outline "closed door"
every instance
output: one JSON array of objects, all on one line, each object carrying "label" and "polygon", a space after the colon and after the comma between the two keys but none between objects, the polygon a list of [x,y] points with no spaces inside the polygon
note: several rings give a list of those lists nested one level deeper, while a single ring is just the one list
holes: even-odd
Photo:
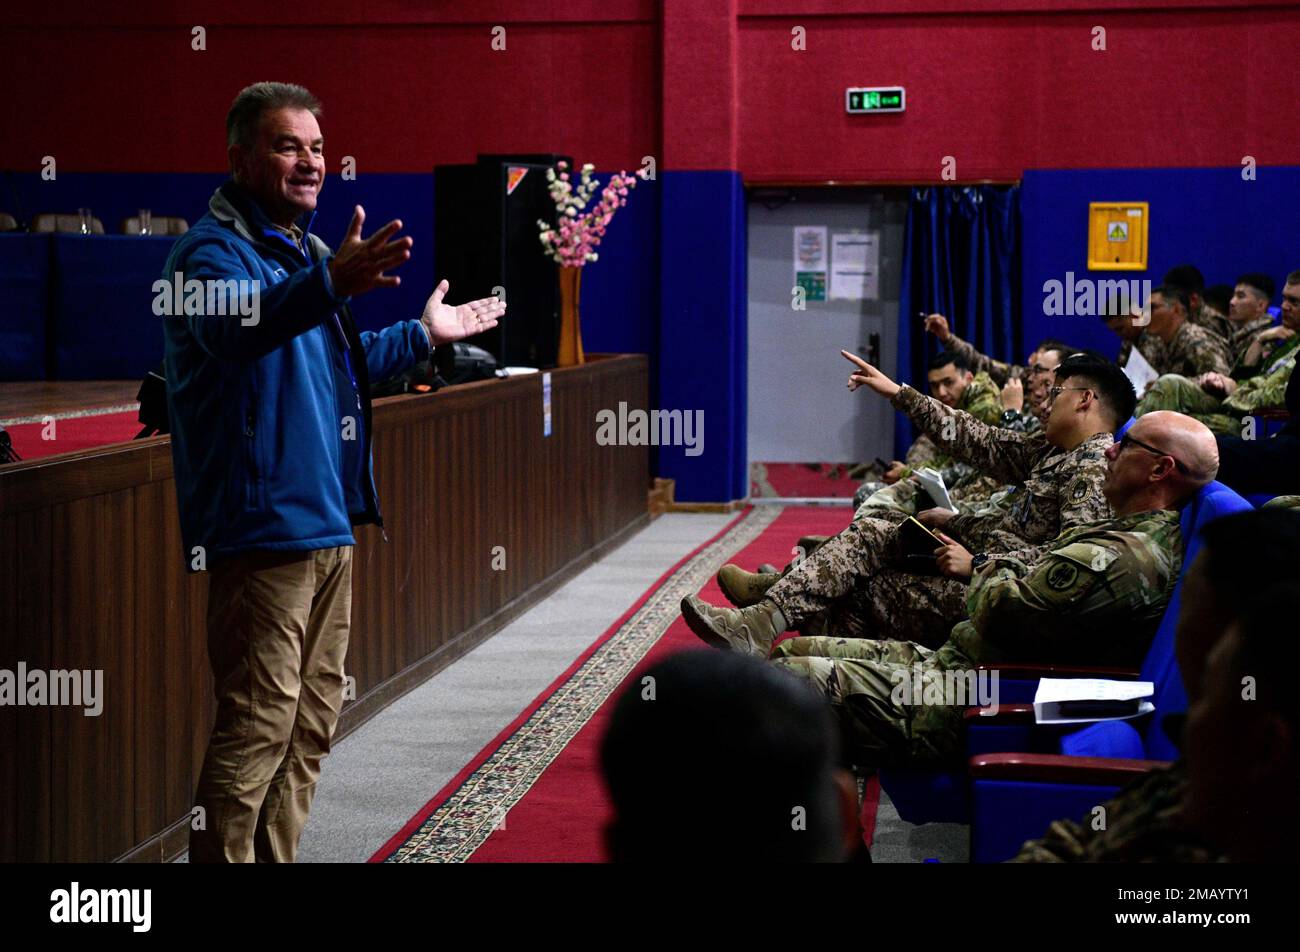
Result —
[{"label": "closed door", "polygon": [[[868,392],[849,393],[845,385],[852,366],[838,353],[842,349],[859,352],[892,376],[896,366],[898,310],[906,204],[901,190],[841,189],[750,190],[748,204],[748,445],[750,462],[862,462],[893,457],[893,410],[887,401]],[[796,306],[796,260],[804,276],[803,310]],[[858,262],[864,251],[876,274],[860,281]],[[824,273],[820,281],[816,275],[819,243],[824,243]],[[835,291],[865,295],[861,298],[832,296]],[[819,285],[824,287],[824,299],[817,300]]]}]

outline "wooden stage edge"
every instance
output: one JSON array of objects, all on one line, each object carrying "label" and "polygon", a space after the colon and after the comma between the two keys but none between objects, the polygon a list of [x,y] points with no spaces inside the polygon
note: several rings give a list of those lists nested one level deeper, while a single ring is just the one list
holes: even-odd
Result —
[{"label": "wooden stage edge", "polygon": [[[86,706],[35,704],[3,708],[0,725],[0,862],[167,861],[185,848],[194,792],[216,709],[206,647],[207,579],[187,572],[179,530],[169,438],[158,437],[0,466],[0,670],[93,672],[102,677],[98,714],[86,717]],[[388,528],[358,527],[353,555],[352,623],[346,670],[357,699],[345,701],[336,737],[344,736],[483,641],[648,523],[649,450],[646,446],[599,445],[595,437],[598,410],[648,404],[648,359],[643,355],[590,355],[588,364],[551,371],[551,434],[545,435],[541,375],[477,382],[429,394],[385,398],[374,403],[374,472]],[[661,485],[650,494],[651,507],[670,491]]]}]

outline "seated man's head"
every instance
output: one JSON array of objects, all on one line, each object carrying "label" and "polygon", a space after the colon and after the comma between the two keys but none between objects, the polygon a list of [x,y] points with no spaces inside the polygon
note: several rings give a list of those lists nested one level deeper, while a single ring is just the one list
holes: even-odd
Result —
[{"label": "seated man's head", "polygon": [[1218,447],[1213,432],[1200,421],[1173,411],[1156,411],[1140,417],[1125,434],[1106,451],[1108,466],[1103,491],[1114,512],[1119,515],[1158,509],[1176,509],[1188,502],[1199,489],[1213,480],[1218,470]]},{"label": "seated man's head", "polygon": [[1055,380],[1055,371],[1062,361],[1073,349],[1068,345],[1053,339],[1049,339],[1042,342],[1031,357],[1025,387],[1026,407],[1038,417],[1040,422],[1044,422],[1048,414],[1047,395]]},{"label": "seated man's head", "polygon": [[1281,318],[1282,324],[1293,331],[1300,332],[1300,270],[1289,273],[1282,293]]},{"label": "seated man's head", "polygon": [[1142,307],[1135,303],[1127,309],[1117,307],[1105,310],[1103,314],[1103,320],[1107,327],[1123,341],[1132,344],[1140,337],[1147,323]]},{"label": "seated man's head", "polygon": [[605,832],[609,857],[615,861],[649,861],[690,858],[735,862],[844,861],[861,847],[855,782],[840,764],[839,732],[828,706],[804,683],[756,659],[717,651],[690,651],[673,655],[636,675],[617,702],[601,748],[601,762],[615,814]]},{"label": "seated man's head", "polygon": [[[1191,829],[1226,852],[1230,859],[1243,862],[1294,861],[1300,849],[1300,827],[1294,810],[1300,799],[1300,699],[1295,688],[1295,673],[1300,667],[1300,645],[1293,621],[1300,598],[1300,582],[1290,580],[1264,590],[1255,585],[1238,595],[1245,607],[1210,651],[1205,667],[1203,688],[1189,706],[1184,738],[1188,772],[1185,817]],[[1294,551],[1288,564],[1295,565]]]},{"label": "seated man's head", "polygon": [[1180,288],[1170,285],[1162,285],[1152,291],[1148,302],[1149,314],[1149,323],[1146,328],[1153,334],[1166,338],[1172,336],[1185,321],[1190,313],[1190,305],[1187,293]]},{"label": "seated man's head", "polygon": [[1275,284],[1269,276],[1264,274],[1246,274],[1238,278],[1229,307],[1228,319],[1235,324],[1243,325],[1267,315],[1269,305],[1275,289]]},{"label": "seated man's head", "polygon": [[1044,431],[1049,443],[1070,450],[1098,432],[1113,432],[1129,419],[1136,405],[1136,398],[1131,384],[1120,368],[1111,362],[1089,354],[1071,354],[1055,368],[1055,380],[1047,395],[1047,418],[1044,424]]},{"label": "seated man's head", "polygon": [[1206,288],[1202,296],[1203,304],[1220,315],[1228,316],[1234,291],[1233,286],[1225,284],[1217,284]]},{"label": "seated man's head", "polygon": [[325,175],[323,140],[318,122],[322,107],[309,91],[299,85],[263,82],[247,87],[238,94],[227,115],[228,158],[234,180],[250,195],[273,222],[286,226],[315,209]]},{"label": "seated man's head", "polygon": [[957,407],[965,390],[974,377],[965,358],[960,354],[950,351],[942,351],[930,359],[927,375],[931,395],[945,405],[951,407]]},{"label": "seated man's head", "polygon": [[1162,284],[1169,287],[1177,289],[1185,295],[1187,311],[1189,315],[1199,310],[1203,302],[1202,294],[1205,288],[1205,280],[1201,271],[1194,264],[1183,264],[1170,269],[1163,277]]}]

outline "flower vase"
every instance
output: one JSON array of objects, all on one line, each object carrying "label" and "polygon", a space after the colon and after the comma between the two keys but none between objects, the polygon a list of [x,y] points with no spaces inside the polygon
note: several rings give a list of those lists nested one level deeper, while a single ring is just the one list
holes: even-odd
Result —
[{"label": "flower vase", "polygon": [[560,367],[582,365],[585,361],[581,332],[579,303],[582,268],[562,266],[559,270],[559,279],[561,314],[561,320],[557,362]]}]

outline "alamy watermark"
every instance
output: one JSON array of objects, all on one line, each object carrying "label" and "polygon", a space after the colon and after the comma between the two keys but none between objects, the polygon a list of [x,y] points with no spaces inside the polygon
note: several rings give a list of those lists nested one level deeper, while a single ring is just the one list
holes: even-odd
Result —
[{"label": "alamy watermark", "polygon": [[260,281],[253,279],[185,279],[183,272],[174,272],[172,279],[161,278],[153,283],[154,300],[152,305],[153,313],[158,316],[239,316],[242,326],[256,326],[260,321]]},{"label": "alamy watermark", "polygon": [[894,683],[890,698],[896,706],[952,706],[959,707],[978,706],[991,716],[997,712],[999,705],[999,672],[995,670],[935,670],[916,665],[909,668],[894,668],[889,676]]},{"label": "alamy watermark", "polygon": [[704,411],[628,409],[627,403],[620,401],[617,411],[603,408],[596,413],[596,443],[601,446],[622,445],[685,446],[685,456],[698,457],[704,452]]},{"label": "alamy watermark", "polygon": [[1076,278],[1074,272],[1067,270],[1064,281],[1050,279],[1043,283],[1043,312],[1045,316],[1078,316],[1097,317],[1116,314],[1127,315],[1134,307],[1145,307],[1152,292],[1151,279],[1104,279]]},{"label": "alamy watermark", "polygon": [[103,711],[103,670],[56,670],[28,669],[26,662],[19,661],[16,670],[0,669],[0,706],[80,706],[85,708],[83,714],[88,717],[98,717]]}]

